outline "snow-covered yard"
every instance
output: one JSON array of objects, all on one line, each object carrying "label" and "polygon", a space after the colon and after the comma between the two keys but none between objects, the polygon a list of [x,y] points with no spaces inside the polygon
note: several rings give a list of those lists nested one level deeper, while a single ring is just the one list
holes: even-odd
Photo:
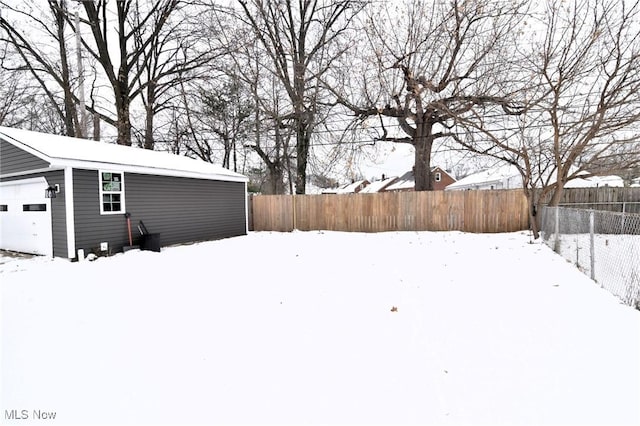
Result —
[{"label": "snow-covered yard", "polygon": [[[1,424],[410,424],[640,424],[640,312],[623,304],[541,243],[530,244],[527,233],[480,235],[455,232],[415,232],[368,234],[329,232],[296,232],[292,233],[253,233],[245,237],[163,249],[162,253],[132,252],[90,262],[19,258],[0,261],[2,349]],[[53,422],[33,419],[41,413],[56,413]]]}]

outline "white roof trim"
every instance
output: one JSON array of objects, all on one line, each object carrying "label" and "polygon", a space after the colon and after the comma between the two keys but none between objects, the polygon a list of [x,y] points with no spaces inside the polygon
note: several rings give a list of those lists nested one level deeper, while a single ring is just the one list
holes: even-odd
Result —
[{"label": "white roof trim", "polygon": [[123,170],[122,172],[156,175],[240,182],[248,182],[245,176],[228,170],[220,166],[194,159],[165,152],[153,151],[107,143],[28,131],[4,127],[0,127],[0,137],[9,143],[49,163],[51,169],[57,169],[69,167],[94,170],[105,169]]},{"label": "white roof trim", "polygon": [[[182,177],[189,178],[230,181],[245,182],[249,179],[243,176],[238,177],[214,173],[208,173],[192,172],[166,168],[148,167],[106,162],[67,160],[57,164],[52,163],[52,168],[59,169],[69,167],[76,169],[103,170],[109,170],[120,171],[128,173],[147,174],[163,176]],[[56,159],[54,161],[60,161]]]},{"label": "white roof trim", "polygon": [[0,186],[5,186],[20,185],[24,184],[41,183],[47,184],[46,178],[42,176],[37,177],[28,178],[17,180],[4,181],[0,182]]}]

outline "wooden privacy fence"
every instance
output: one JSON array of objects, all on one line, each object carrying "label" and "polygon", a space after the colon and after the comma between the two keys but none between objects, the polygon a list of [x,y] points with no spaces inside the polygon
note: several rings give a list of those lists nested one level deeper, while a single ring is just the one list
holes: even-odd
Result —
[{"label": "wooden privacy fence", "polygon": [[[584,204],[609,203],[640,202],[640,187],[601,187],[597,188],[564,188],[560,204]],[[548,202],[552,196],[550,192],[543,202]]]},{"label": "wooden privacy fence", "polygon": [[387,192],[372,194],[283,195],[255,195],[250,198],[250,229],[257,231],[327,230],[361,232],[406,231],[448,231],[455,230],[478,233],[509,232],[528,229],[529,225],[526,199],[522,190],[502,190],[498,191],[441,191],[419,192]]}]

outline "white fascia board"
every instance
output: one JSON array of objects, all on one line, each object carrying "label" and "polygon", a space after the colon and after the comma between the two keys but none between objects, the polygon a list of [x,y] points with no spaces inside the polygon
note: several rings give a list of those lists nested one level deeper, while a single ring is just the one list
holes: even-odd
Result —
[{"label": "white fascia board", "polygon": [[62,168],[70,167],[79,169],[98,170],[116,170],[128,173],[133,173],[151,175],[156,175],[174,177],[180,177],[200,179],[237,182],[247,182],[248,178],[241,176],[233,176],[215,173],[203,173],[169,169],[148,167],[113,163],[98,162],[77,160],[66,160],[62,161],[58,160],[56,166]]},{"label": "white fascia board", "polygon": [[6,181],[0,182],[0,186],[4,186],[19,185],[25,184],[42,183],[47,184],[47,182],[45,178],[41,176],[30,178],[29,178],[18,180]]}]

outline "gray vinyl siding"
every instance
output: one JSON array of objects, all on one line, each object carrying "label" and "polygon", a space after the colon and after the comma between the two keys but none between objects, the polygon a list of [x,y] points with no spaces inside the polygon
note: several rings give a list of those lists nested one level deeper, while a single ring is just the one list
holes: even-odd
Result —
[{"label": "gray vinyl siding", "polygon": [[142,220],[150,233],[160,233],[161,245],[168,245],[186,242],[218,239],[246,234],[245,188],[243,182],[232,182],[205,180],[136,174],[126,174],[125,180],[126,202],[127,209],[131,214],[134,225]]},{"label": "gray vinyl siding", "polygon": [[60,170],[59,171],[47,172],[43,174],[50,185],[58,184],[60,187],[60,191],[55,198],[51,199],[52,213],[53,252],[54,257],[68,257],[67,230],[65,196],[66,192],[64,175],[64,171]]},{"label": "gray vinyl siding", "polygon": [[27,171],[40,169],[48,167],[49,163],[25,151],[20,149],[0,138],[0,175]]},{"label": "gray vinyl siding", "polygon": [[[126,209],[131,215],[134,244],[140,244],[139,232],[136,228],[141,219],[151,233],[160,233],[161,246],[174,244],[223,238],[246,234],[245,191],[243,182],[229,182],[125,173],[124,180]],[[100,215],[98,171],[80,170],[75,169],[74,174],[74,191],[76,248],[83,248],[87,252],[98,249],[100,242],[108,242],[112,252],[120,251],[128,242],[127,224],[124,214]]]},{"label": "gray vinyl siding", "polygon": [[60,191],[55,198],[51,199],[52,234],[53,240],[53,255],[56,257],[68,257],[67,246],[66,214],[65,199],[66,189],[64,185],[64,171],[58,169],[57,171],[45,172],[33,174],[29,174],[8,178],[2,178],[3,182],[27,179],[43,176],[51,186],[57,184],[60,186]]},{"label": "gray vinyl siding", "polygon": [[100,215],[98,170],[88,170],[74,169],[73,173],[74,189],[74,220],[76,249],[84,249],[85,253],[99,250],[100,242],[108,242],[111,252],[117,252],[127,243],[127,233],[126,222],[123,214],[107,215]]}]

